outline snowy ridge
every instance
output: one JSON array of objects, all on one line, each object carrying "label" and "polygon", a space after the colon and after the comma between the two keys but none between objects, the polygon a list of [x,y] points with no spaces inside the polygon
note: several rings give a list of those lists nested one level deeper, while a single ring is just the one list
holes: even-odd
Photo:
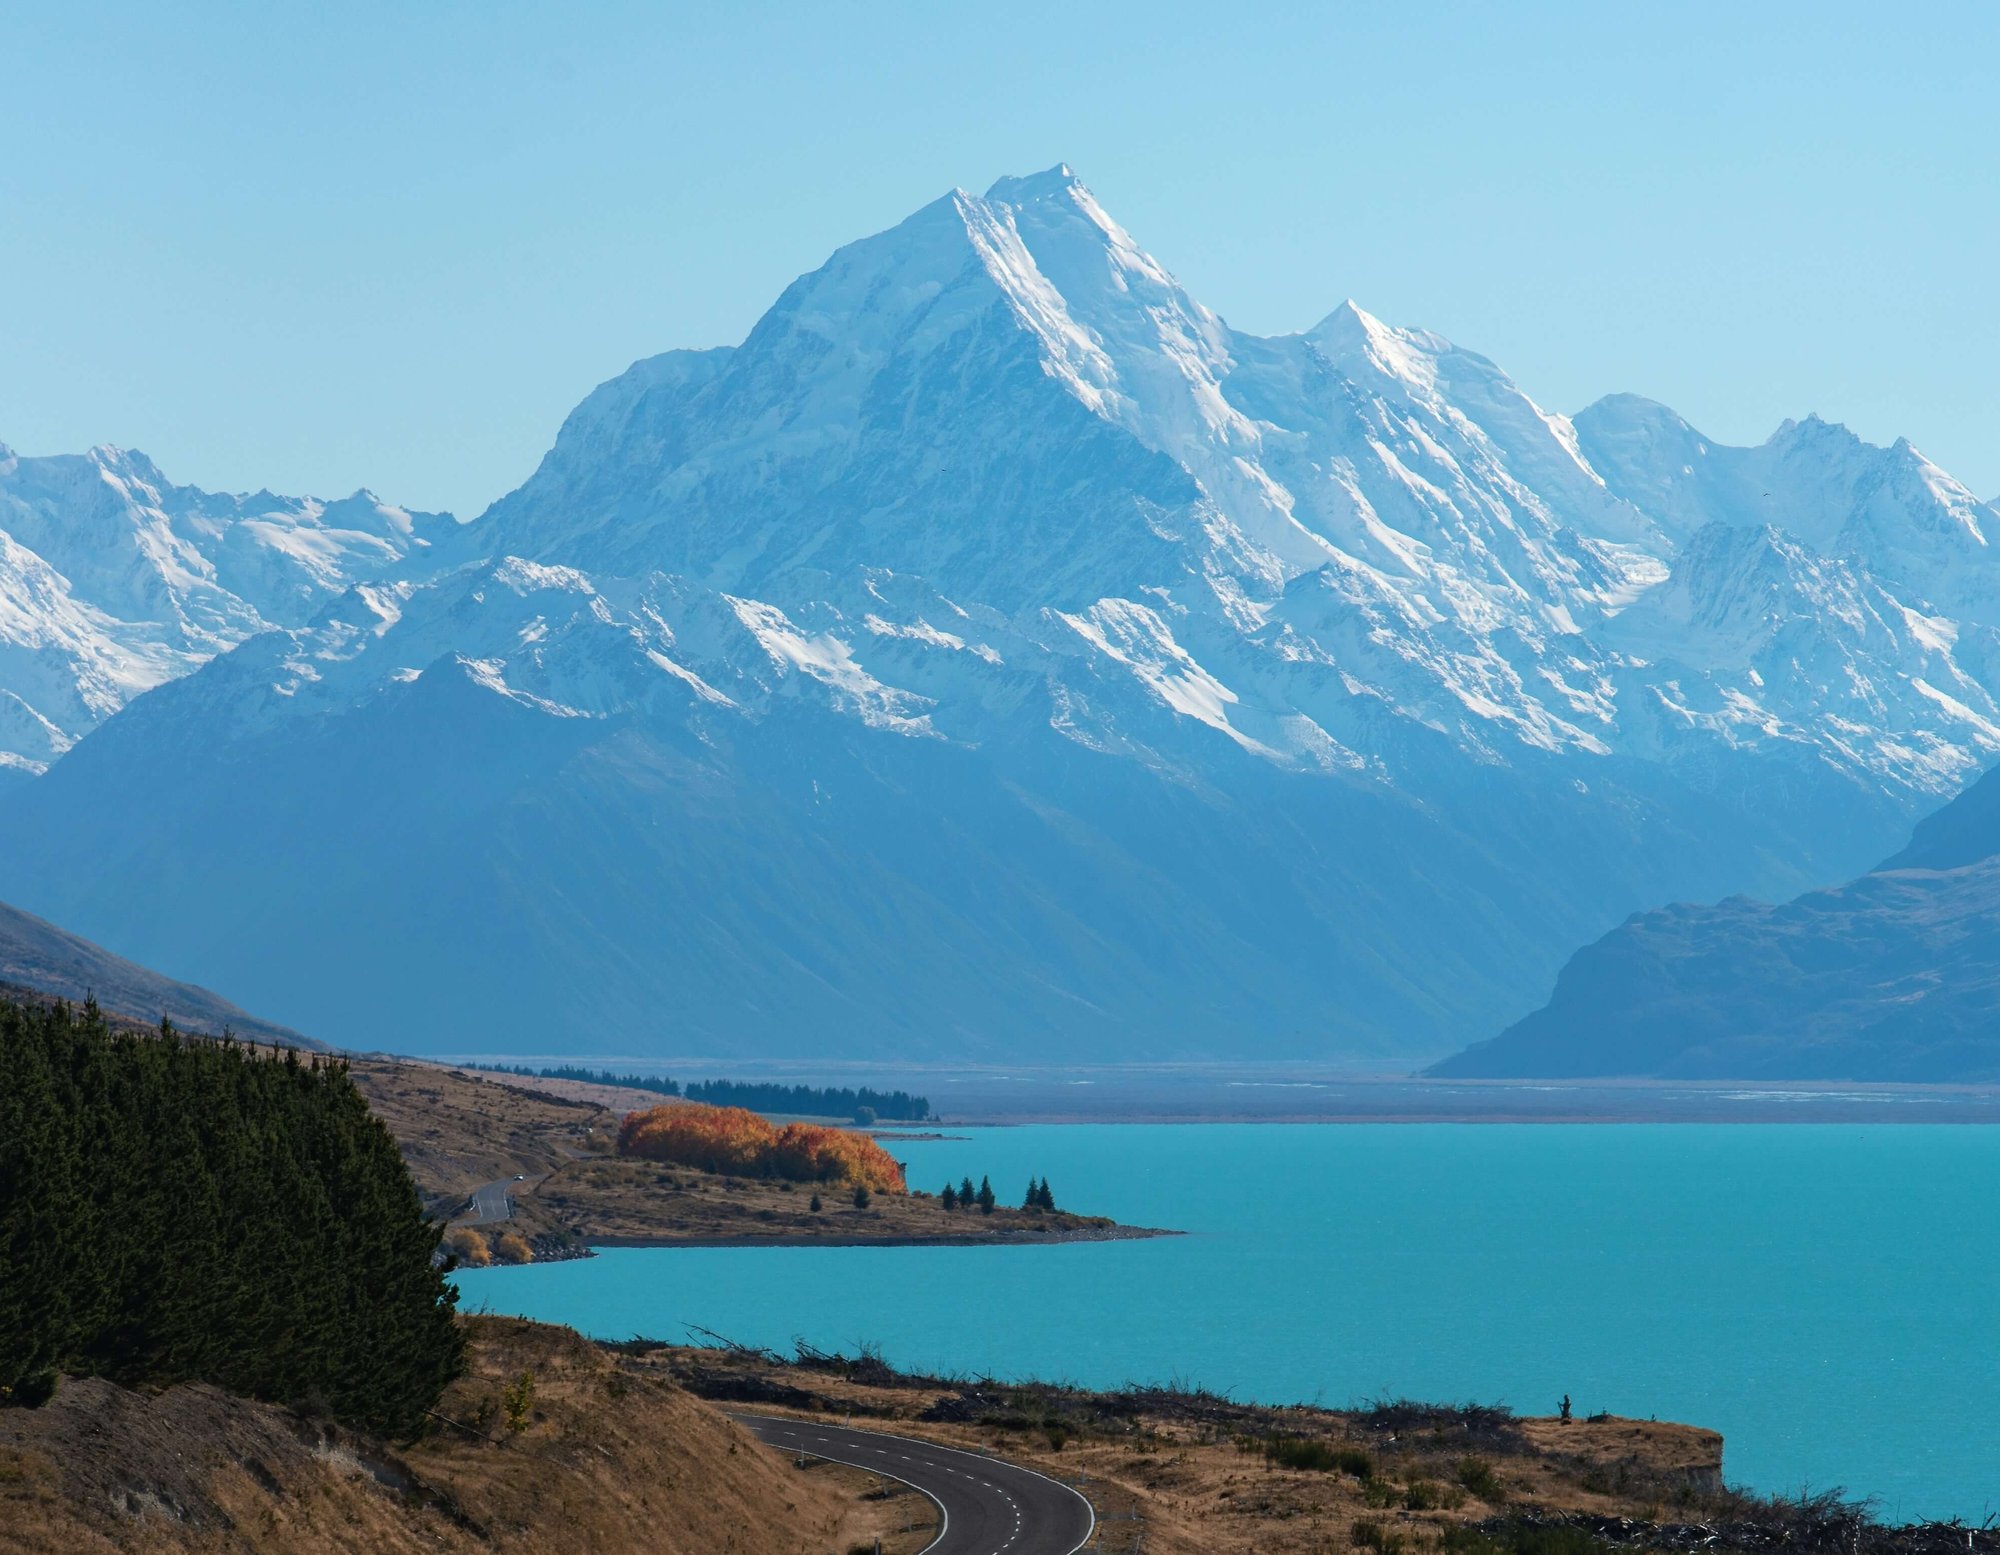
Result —
[{"label": "snowy ridge", "polygon": [[[638,600],[670,632],[663,594],[735,616],[740,632],[699,634],[718,659],[694,662],[633,625],[629,652],[662,657],[738,713],[759,705],[767,677],[800,676],[867,728],[979,743],[1038,696],[1048,727],[1175,767],[1202,763],[1210,734],[1244,755],[1307,769],[1356,763],[1408,781],[1380,719],[1406,719],[1486,763],[1525,753],[1699,760],[1699,741],[1800,750],[1886,790],[1944,794],[1999,749],[1993,629],[2000,629],[1999,516],[1908,445],[1877,449],[1812,416],[1754,449],[1723,448],[1651,401],[1616,395],[1570,420],[1542,410],[1488,360],[1428,332],[1387,326],[1348,301],[1305,334],[1266,339],[1235,333],[1137,245],[1066,166],[945,197],[796,282],[740,348],[653,357],[590,395],[531,481],[443,547],[443,523],[375,502],[216,497],[171,485],[141,456],[103,448],[76,459],[0,461],[3,685],[17,703],[0,731],[15,762],[43,765],[132,696],[271,626],[296,628],[351,582],[423,575],[480,550],[547,590]],[[528,639],[481,648],[480,664],[526,654],[534,681],[553,674],[547,623]],[[603,691],[548,697],[550,708],[612,707]]]},{"label": "snowy ridge", "polygon": [[351,582],[392,575],[422,556],[445,532],[449,519],[390,506],[365,491],[335,502],[270,495],[225,496],[173,484],[141,453],[105,446],[77,456],[25,458],[0,448],[0,763],[37,772],[131,698],[276,625],[297,625]]},{"label": "snowy ridge", "polygon": [[[1699,743],[1662,738],[1662,720],[1736,749],[1775,742],[1893,791],[1947,792],[1994,753],[2000,516],[1903,442],[1882,451],[1817,418],[1787,423],[1761,448],[1723,448],[1653,402],[1614,395],[1571,420],[1543,411],[1486,358],[1343,304],[1305,334],[1266,340],[1232,331],[1132,240],[1067,167],[945,197],[796,282],[740,348],[653,357],[591,394],[532,480],[463,534],[359,494],[343,502],[214,496],[171,485],[145,457],[104,447],[77,458],[0,460],[0,751],[36,771],[134,696],[269,628],[299,628],[351,583],[425,576],[475,551],[568,570],[572,591],[668,577],[759,631],[769,656],[873,729],[978,742],[1040,681],[1052,728],[1075,730],[1080,699],[1113,724],[1165,714],[1263,760],[1314,769],[1331,747],[1400,779],[1383,713],[1439,733],[1482,763],[1523,752],[1681,760]],[[1168,767],[1189,759],[1135,728],[1100,732]],[[732,661],[700,666],[668,659],[737,707]],[[511,646],[547,663],[548,643]]]},{"label": "snowy ridge", "polygon": [[[1316,766],[1323,740],[1401,772],[1378,736],[1383,710],[1443,734],[1479,761],[1509,761],[1510,751],[1701,760],[1694,741],[1661,738],[1663,715],[1736,749],[1772,741],[1891,791],[1944,794],[1993,754],[1993,663],[1959,626],[2000,624],[1993,513],[1905,444],[1878,450],[1816,419],[1785,426],[1761,449],[1722,449],[1648,401],[1607,399],[1572,422],[1541,409],[1488,360],[1427,332],[1388,327],[1349,302],[1304,335],[1242,336],[1193,299],[1108,216],[1068,168],[948,196],[801,279],[735,351],[644,362],[580,406],[540,472],[471,531],[489,551],[556,556],[593,574],[664,570],[798,618],[814,617],[856,664],[904,643],[882,682],[936,706],[927,729],[967,741],[1020,695],[1012,673],[918,650],[937,628],[872,600],[869,578],[890,571],[986,617],[989,651],[1064,688],[1048,705],[1053,726],[1076,732],[1080,700],[1094,708],[1093,735],[1171,765],[1184,758],[1140,729],[1105,729],[1144,703],[1261,759]],[[1075,622],[1149,615],[1187,664],[1175,676]],[[1771,553],[1701,537],[1708,526],[1774,532],[1793,563],[1781,588],[1761,575]],[[1779,622],[1800,623],[1814,660],[1789,664]],[[1722,623],[1756,589],[1770,621]]]}]

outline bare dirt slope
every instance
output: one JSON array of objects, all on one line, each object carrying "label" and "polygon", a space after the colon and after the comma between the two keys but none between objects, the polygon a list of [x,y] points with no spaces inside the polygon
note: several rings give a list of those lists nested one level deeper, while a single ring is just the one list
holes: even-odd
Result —
[{"label": "bare dirt slope", "polygon": [[677,1099],[657,1092],[631,1087],[551,1077],[522,1076],[490,1071],[477,1071],[487,1081],[539,1092],[571,1101],[584,1102],[603,1109],[612,1115],[614,1123],[632,1111],[643,1111],[657,1106],[677,1104]]},{"label": "bare dirt slope", "polygon": [[[708,1405],[563,1330],[498,1319],[472,1319],[472,1370],[441,1400],[440,1413],[467,1422],[400,1449],[283,1410],[196,1386],[143,1395],[97,1381],[68,1381],[42,1410],[0,1410],[0,1555],[93,1555],[120,1550],[179,1555],[286,1555],[592,1551],[594,1555],[825,1555],[868,1541],[892,1518],[897,1529],[910,1520],[901,1508],[861,1497],[882,1487],[870,1479],[798,1472]],[[527,1373],[534,1383],[522,1430],[509,1431],[505,1391]]]}]

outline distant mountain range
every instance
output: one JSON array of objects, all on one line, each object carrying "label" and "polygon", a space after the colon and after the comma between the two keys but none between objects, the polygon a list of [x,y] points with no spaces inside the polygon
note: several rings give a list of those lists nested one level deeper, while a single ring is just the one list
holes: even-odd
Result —
[{"label": "distant mountain range", "polygon": [[1739,896],[1712,906],[1678,905],[1642,913],[1576,954],[1560,974],[1551,1002],[1498,1036],[1434,1066],[1439,1077],[1622,1077],[2000,1083],[2000,769],[1918,826],[1908,848],[1857,879],[1776,905]]},{"label": "distant mountain range", "polygon": [[354,582],[388,578],[429,548],[429,537],[453,527],[448,516],[414,513],[383,504],[365,491],[335,503],[271,495],[225,496],[171,483],[143,454],[105,447],[83,454],[25,459],[0,443],[0,774],[36,774],[131,698],[272,627],[300,627]]},{"label": "distant mountain range", "polygon": [[[1749,891],[1772,898],[1860,871],[2000,751],[2000,516],[1904,443],[1881,449],[1810,417],[1751,450],[1718,446],[1661,406],[1621,395],[1569,418],[1542,411],[1487,359],[1345,305],[1302,335],[1250,337],[1198,304],[1062,169],[946,196],[798,280],[737,347],[647,358],[587,397],[528,483],[464,526],[377,503],[218,498],[172,487],[136,454],[0,462],[9,582],[0,661],[16,781],[0,803],[0,893],[341,1042],[399,1049],[983,1059],[1287,1056],[1422,1061],[1491,1034],[1541,1000],[1567,954],[1648,903]],[[80,561],[57,541],[95,525]]]}]

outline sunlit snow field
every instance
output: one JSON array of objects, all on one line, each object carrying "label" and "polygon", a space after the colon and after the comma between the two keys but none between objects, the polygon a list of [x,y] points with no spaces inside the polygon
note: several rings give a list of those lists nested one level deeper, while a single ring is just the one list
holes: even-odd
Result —
[{"label": "sunlit snow field", "polygon": [[589,1261],[467,1273],[465,1304],[572,1324],[596,1336],[683,1339],[690,1324],[762,1345],[879,1343],[893,1363],[943,1371],[1042,1376],[1096,1385],[1176,1377],[1254,1400],[1338,1404],[1382,1394],[1505,1401],[1521,1412],[1548,1413],[1567,1391],[1580,1409],[1688,1421],[1725,1432],[1727,1478],[1766,1491],[1843,1486],[1895,1520],[1960,1515],[1977,1522],[2000,1505],[2000,1129],[1964,1126],[1722,1125],[1248,1125],[1041,1125],[964,1131],[966,1139],[896,1143],[918,1187],[985,1174],[1015,1199],[1030,1175],[1048,1174],[1064,1206],[1191,1233],[1152,1241],[1028,1248],[618,1250]]}]

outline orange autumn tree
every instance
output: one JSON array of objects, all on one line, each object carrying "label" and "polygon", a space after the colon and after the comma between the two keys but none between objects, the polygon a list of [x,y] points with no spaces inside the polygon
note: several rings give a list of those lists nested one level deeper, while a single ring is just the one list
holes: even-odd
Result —
[{"label": "orange autumn tree", "polygon": [[758,1175],[776,1139],[775,1127],[745,1108],[692,1105],[663,1105],[628,1115],[620,1128],[619,1153],[716,1172]]},{"label": "orange autumn tree", "polygon": [[627,1116],[620,1130],[618,1149],[624,1155],[743,1176],[765,1176],[800,1182],[846,1183],[884,1192],[906,1192],[901,1166],[867,1135],[819,1125],[792,1123],[779,1128],[747,1109],[682,1103],[663,1105]]}]

